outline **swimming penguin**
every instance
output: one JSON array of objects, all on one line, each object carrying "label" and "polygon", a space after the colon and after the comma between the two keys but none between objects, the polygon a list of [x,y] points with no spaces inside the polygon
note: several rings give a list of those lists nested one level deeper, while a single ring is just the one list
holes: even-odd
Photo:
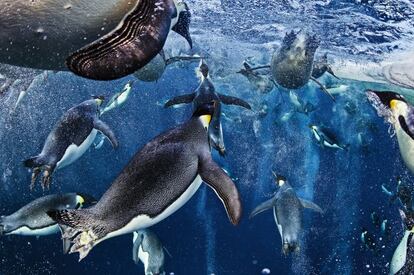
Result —
[{"label": "swimming penguin", "polygon": [[387,240],[389,240],[391,235],[391,231],[392,231],[390,223],[388,220],[389,219],[384,219],[381,224],[381,235]]},{"label": "swimming penguin", "polygon": [[200,77],[200,84],[194,93],[178,96],[166,102],[164,107],[170,107],[178,104],[193,103],[193,110],[197,110],[200,106],[213,100],[217,101],[218,103],[216,115],[212,117],[209,129],[209,135],[212,147],[213,147],[223,156],[226,154],[224,142],[221,121],[221,103],[228,105],[237,105],[245,108],[251,110],[251,106],[243,100],[238,98],[217,93],[209,75],[209,68],[205,62],[201,60],[198,68],[198,72]]},{"label": "swimming penguin", "polygon": [[164,254],[164,250],[161,242],[155,234],[155,233],[147,229],[142,229],[144,230],[139,230],[133,233],[133,259],[136,265],[141,261],[144,265],[144,269],[145,275],[165,274],[164,265],[165,258]]},{"label": "swimming penguin", "polygon": [[294,91],[290,91],[289,96],[291,102],[294,106],[294,111],[298,113],[301,113],[305,115],[308,115],[312,112],[316,110],[316,106],[314,105],[310,102],[306,102],[300,99]]},{"label": "swimming penguin", "polygon": [[154,57],[148,64],[134,73],[134,76],[138,79],[145,82],[153,82],[159,80],[165,71],[166,67],[172,64],[185,61],[193,62],[198,61],[202,58],[199,56],[177,56],[169,58],[166,57],[164,50],[162,50],[159,54]]},{"label": "swimming penguin", "polygon": [[314,61],[312,72],[312,77],[316,79],[320,78],[321,76],[327,72],[336,78],[339,79],[334,73],[331,67],[328,62],[327,52],[318,60]]},{"label": "swimming penguin", "polygon": [[192,45],[188,27],[190,23],[190,14],[185,3],[178,3],[174,0],[109,0],[103,1],[97,0],[69,2],[65,0],[53,0],[22,1],[1,1],[0,6],[2,13],[0,20],[0,26],[8,26],[0,31],[0,62],[25,67],[50,70],[68,70],[65,66],[65,58],[69,69],[82,76],[102,80],[115,79],[134,72],[150,61],[163,47],[168,34],[172,30],[183,36]]},{"label": "swimming penguin", "polygon": [[309,127],[311,130],[314,137],[318,143],[321,147],[327,147],[335,149],[346,150],[348,150],[349,145],[345,145],[339,144],[335,135],[330,129],[324,128],[314,125],[310,124]]},{"label": "swimming penguin", "polygon": [[376,227],[380,227],[381,225],[381,219],[379,215],[374,211],[370,214],[372,224],[376,226]]},{"label": "swimming penguin", "polygon": [[366,248],[374,252],[377,252],[378,248],[376,243],[375,238],[366,228],[363,228],[361,234],[361,240],[363,244],[364,244]]},{"label": "swimming penguin", "polygon": [[270,92],[277,86],[275,82],[272,77],[268,74],[260,73],[255,70],[245,61],[243,63],[244,68],[237,72],[244,76],[245,76],[255,89],[256,90],[260,92],[265,94]]},{"label": "swimming penguin", "polygon": [[121,91],[113,95],[106,105],[100,112],[100,116],[107,112],[124,104],[127,100],[132,90],[132,86],[133,82],[129,81],[124,87]]},{"label": "swimming penguin", "polygon": [[402,219],[405,225],[405,232],[403,237],[401,241],[395,251],[392,258],[390,266],[390,275],[396,275],[394,274],[403,275],[409,275],[414,274],[414,212],[406,212],[399,210]]},{"label": "swimming penguin", "polygon": [[85,257],[95,245],[107,239],[149,227],[165,219],[184,205],[195,193],[204,181],[214,190],[225,206],[229,219],[235,226],[241,218],[241,204],[237,188],[227,174],[213,161],[208,140],[208,127],[217,110],[217,102],[210,102],[199,106],[188,121],[160,135],[149,142],[136,154],[115,180],[96,205],[84,210],[74,210],[52,211],[48,212],[49,216],[59,223],[63,232],[61,237],[72,242],[71,253],[78,252],[81,260]]},{"label": "swimming penguin", "polygon": [[302,213],[304,208],[307,208],[323,214],[323,210],[318,206],[312,202],[299,198],[294,190],[284,177],[280,175],[275,175],[276,179],[276,183],[279,187],[279,189],[272,199],[264,202],[255,208],[250,215],[251,218],[260,213],[271,208],[273,208],[274,219],[280,234],[282,243],[282,247],[284,254],[288,254],[290,252],[299,252],[299,236],[302,230]]},{"label": "swimming penguin", "polygon": [[304,86],[311,80],[315,82],[321,89],[324,92],[335,101],[334,97],[326,89],[317,79],[312,76],[312,74],[314,63],[314,56],[320,42],[315,36],[311,36],[305,33],[303,33],[291,31],[290,33],[286,33],[281,46],[273,55],[270,67],[273,77],[277,84],[288,89],[298,89]]},{"label": "swimming penguin", "polygon": [[114,148],[118,148],[118,143],[113,132],[103,121],[99,119],[99,107],[103,101],[103,97],[98,97],[85,101],[70,109],[62,116],[48,136],[40,154],[25,161],[24,164],[25,166],[33,169],[31,184],[31,188],[33,188],[39,173],[43,170],[42,188],[49,188],[52,173],[56,169],[62,168],[74,162],[84,154],[93,142],[98,131],[104,134],[111,142]]},{"label": "swimming penguin", "polygon": [[[51,219],[45,212],[56,209],[58,210],[69,209],[77,209],[89,206],[97,201],[91,196],[79,193],[67,193],[65,194],[59,194],[48,195],[37,199],[24,206],[17,211],[10,215],[0,217],[0,235],[14,235],[37,236],[41,236],[50,235],[59,232],[59,228],[56,222]],[[68,247],[68,243],[64,243],[64,252],[67,252]]]},{"label": "swimming penguin", "polygon": [[413,204],[412,200],[414,195],[414,191],[407,183],[403,183],[400,177],[397,177],[397,185],[396,192],[392,192],[389,190],[383,185],[381,186],[384,193],[386,193],[390,198],[390,202],[393,203],[398,199],[400,202],[404,210],[409,212],[413,211]]},{"label": "swimming penguin", "polygon": [[400,152],[403,160],[409,170],[414,174],[414,109],[412,105],[408,103],[404,97],[398,93],[387,91],[382,92],[378,91],[368,90],[366,92],[368,99],[377,111],[378,115],[385,118],[394,128],[399,146]]}]

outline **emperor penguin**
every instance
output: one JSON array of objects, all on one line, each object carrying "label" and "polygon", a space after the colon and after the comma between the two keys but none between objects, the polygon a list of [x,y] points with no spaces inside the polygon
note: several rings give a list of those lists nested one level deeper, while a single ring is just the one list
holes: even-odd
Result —
[{"label": "emperor penguin", "polygon": [[47,0],[26,1],[19,0],[15,1],[0,1],[0,9],[2,13],[0,20],[0,26],[5,26],[0,34],[0,62],[21,67],[58,71],[69,70],[80,76],[97,80],[110,80],[119,78],[133,73],[147,64],[162,50],[170,32],[173,31],[184,37],[192,48],[192,41],[189,31],[191,14],[186,3],[173,0],[91,0],[85,1]]},{"label": "emperor penguin", "polygon": [[71,164],[81,157],[87,150],[93,142],[96,136],[98,131],[104,134],[111,142],[114,148],[118,148],[118,142],[114,134],[107,124],[99,119],[100,107],[103,101],[103,97],[98,97],[85,101],[70,109],[62,116],[48,136],[40,154],[23,162],[25,166],[33,169],[31,184],[31,190],[34,186],[38,175],[43,171],[42,188],[49,188],[52,174],[54,170],[62,168]]},{"label": "emperor penguin", "polygon": [[400,214],[405,226],[405,232],[403,237],[401,241],[397,247],[393,255],[390,266],[390,275],[409,275],[414,274],[414,212],[406,212],[399,210]]},{"label": "emperor penguin", "polygon": [[[0,217],[0,235],[44,236],[54,234],[59,232],[59,228],[56,222],[49,217],[45,212],[52,210],[79,209],[83,207],[87,207],[97,202],[92,196],[79,193],[67,193],[65,194],[58,194],[48,195],[37,199],[29,203],[10,215]],[[64,242],[64,252],[67,252],[69,243]]]},{"label": "emperor penguin", "polygon": [[107,112],[119,107],[125,103],[129,97],[131,93],[132,89],[133,81],[129,81],[123,88],[121,91],[114,94],[103,109],[100,112],[100,116],[101,116]]},{"label": "emperor penguin", "polygon": [[226,152],[223,135],[221,120],[221,103],[228,105],[238,105],[251,111],[251,106],[243,100],[235,97],[229,96],[216,92],[214,85],[211,80],[209,73],[209,66],[201,59],[198,69],[198,75],[200,78],[200,84],[194,93],[178,96],[166,102],[164,107],[170,107],[175,105],[193,103],[193,111],[198,109],[202,105],[212,101],[217,101],[217,111],[212,118],[209,129],[209,135],[212,147],[216,149],[221,156],[225,156]]},{"label": "emperor penguin", "polygon": [[143,229],[137,231],[133,233],[133,259],[136,265],[139,261],[143,262],[145,275],[165,275],[164,264],[165,260],[164,249],[162,243],[154,232],[148,229]]},{"label": "emperor penguin", "polygon": [[185,204],[197,191],[203,181],[214,190],[223,203],[231,222],[235,225],[240,221],[242,208],[237,188],[229,176],[216,164],[212,158],[209,144],[208,129],[217,109],[217,100],[199,106],[188,121],[173,128],[161,134],[146,144],[142,149],[137,152],[97,203],[90,208],[82,210],[71,210],[49,211],[48,215],[60,224],[62,231],[62,238],[72,242],[71,253],[78,252],[81,260],[86,257],[92,248],[104,240],[153,226],[171,215]]},{"label": "emperor penguin", "polygon": [[284,254],[288,254],[291,252],[299,252],[300,249],[299,244],[299,240],[302,229],[302,221],[303,209],[306,208],[313,210],[319,213],[323,214],[323,210],[319,206],[312,202],[298,197],[295,191],[284,176],[273,174],[276,178],[276,184],[280,187],[276,193],[271,199],[264,202],[258,206],[251,212],[250,217],[251,218],[269,209],[273,208],[273,213],[274,219],[281,237],[282,245],[282,250]]},{"label": "emperor penguin", "polygon": [[379,91],[367,90],[366,92],[368,99],[377,111],[378,115],[384,117],[394,128],[402,158],[405,164],[410,171],[410,172],[414,174],[414,108],[403,96],[397,93],[389,91]]},{"label": "emperor penguin", "polygon": [[343,144],[339,143],[337,138],[335,134],[329,129],[324,127],[320,127],[316,125],[312,124],[308,125],[310,129],[314,138],[321,147],[326,147],[334,149],[344,150],[348,150],[349,146],[348,144]]}]

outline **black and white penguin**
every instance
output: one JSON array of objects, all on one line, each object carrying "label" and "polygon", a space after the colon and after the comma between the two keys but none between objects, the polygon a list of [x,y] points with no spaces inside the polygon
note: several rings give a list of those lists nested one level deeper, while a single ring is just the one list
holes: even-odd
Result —
[{"label": "black and white penguin", "polygon": [[368,99],[377,111],[378,115],[384,117],[394,128],[402,158],[408,169],[414,174],[414,107],[401,95],[397,93],[389,91],[379,91],[367,90],[366,92]]},{"label": "black and white penguin", "polygon": [[271,92],[277,85],[269,73],[261,73],[257,72],[258,68],[252,68],[247,61],[243,61],[243,68],[236,73],[238,73],[246,77],[253,87],[258,91],[265,94]]},{"label": "black and white penguin", "polygon": [[329,129],[327,128],[323,128],[316,125],[311,124],[307,127],[309,127],[312,133],[318,144],[322,147],[326,147],[336,149],[344,150],[348,150],[349,145],[347,144],[340,144],[337,139],[336,135]]},{"label": "black and white penguin", "polygon": [[72,163],[81,157],[87,150],[93,142],[96,136],[98,131],[104,134],[111,142],[114,148],[118,148],[118,142],[109,126],[99,119],[100,112],[99,108],[103,101],[103,97],[98,97],[85,101],[70,109],[62,116],[48,136],[40,154],[25,161],[24,164],[25,166],[33,169],[31,188],[33,188],[39,173],[43,170],[42,188],[49,188],[52,173],[56,169],[62,168]]},{"label": "black and white penguin", "polygon": [[409,212],[405,213],[404,211],[400,210],[400,214],[405,226],[405,232],[403,237],[401,241],[395,251],[392,258],[390,266],[390,275],[409,275],[414,274],[414,212]]},{"label": "black and white penguin", "polygon": [[184,37],[192,48],[192,42],[189,30],[189,26],[191,19],[191,14],[186,3],[173,0],[139,0],[131,11],[124,18],[117,28],[108,34],[75,52],[67,58],[66,64],[71,71],[78,75],[88,78],[98,80],[111,80],[123,77],[133,73],[145,66],[158,54],[162,51],[168,35],[171,30],[176,32]]},{"label": "black and white penguin", "polygon": [[274,219],[281,237],[282,245],[282,249],[285,255],[291,252],[299,252],[299,240],[302,229],[302,221],[303,209],[307,208],[323,214],[323,210],[317,205],[310,201],[299,198],[294,190],[284,177],[279,175],[275,175],[276,179],[276,184],[280,187],[276,193],[271,199],[264,202],[255,208],[250,215],[250,219],[258,214],[269,209],[273,208]]},{"label": "black and white penguin", "polygon": [[133,259],[136,265],[139,261],[143,262],[145,275],[165,275],[165,271],[164,266],[165,259],[164,248],[161,242],[155,233],[148,229],[143,229],[137,231],[133,233]]},{"label": "black and white penguin", "polygon": [[216,111],[218,102],[211,102],[199,106],[188,121],[160,135],[149,142],[133,157],[96,205],[84,210],[74,210],[52,211],[47,213],[60,224],[63,232],[61,237],[72,242],[71,252],[78,252],[82,260],[95,245],[107,239],[149,227],[165,219],[184,205],[197,191],[203,181],[211,187],[219,197],[225,206],[230,221],[236,225],[241,217],[241,204],[237,188],[227,174],[213,161],[208,140],[208,127]]},{"label": "black and white penguin", "polygon": [[[56,222],[51,219],[45,212],[52,210],[77,209],[89,206],[97,202],[94,198],[88,195],[79,193],[67,193],[65,194],[60,194],[48,195],[37,199],[24,206],[12,214],[7,216],[0,216],[0,235],[14,235],[37,236],[42,236],[54,234],[59,232],[59,228]],[[67,252],[68,244],[64,242],[64,251]]]},{"label": "black and white penguin", "polygon": [[238,98],[217,93],[209,75],[209,68],[205,62],[201,59],[198,69],[198,75],[200,78],[200,84],[194,93],[178,96],[166,102],[164,107],[170,107],[175,105],[193,103],[193,110],[197,110],[202,105],[214,100],[218,102],[217,111],[212,118],[209,129],[209,135],[212,147],[216,149],[223,157],[226,154],[221,123],[221,103],[228,105],[237,105],[247,109],[251,110],[251,106],[243,100]]},{"label": "black and white penguin", "polygon": [[326,53],[319,59],[314,61],[312,72],[312,77],[316,79],[320,78],[320,77],[326,73],[328,73],[334,77],[338,79],[338,78],[333,71],[333,70],[329,64],[328,59],[327,53]]}]

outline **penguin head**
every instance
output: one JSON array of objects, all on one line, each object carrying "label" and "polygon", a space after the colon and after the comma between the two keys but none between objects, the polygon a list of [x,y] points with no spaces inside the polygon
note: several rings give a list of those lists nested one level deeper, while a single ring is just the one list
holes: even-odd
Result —
[{"label": "penguin head", "polygon": [[407,104],[407,102],[403,96],[397,93],[390,91],[383,91],[383,92],[371,90],[367,90],[366,92],[368,99],[377,109],[381,107],[391,111],[391,112],[395,112],[402,108],[406,108]]},{"label": "penguin head", "polygon": [[316,125],[310,124],[308,126],[311,131],[314,131],[312,130],[317,131],[318,129],[318,127]]},{"label": "penguin head", "polygon": [[92,97],[95,101],[98,106],[101,106],[104,100],[105,100],[104,96],[94,96],[96,95],[92,96]]},{"label": "penguin head", "polygon": [[208,128],[212,119],[216,114],[216,113],[219,109],[218,106],[219,102],[217,100],[213,100],[209,102],[199,105],[193,113],[192,118],[197,117],[202,123],[205,128]]},{"label": "penguin head", "polygon": [[272,173],[274,175],[276,182],[276,184],[280,187],[281,187],[285,184],[287,180],[286,177],[282,176],[284,175],[276,174],[273,170]]},{"label": "penguin head", "polygon": [[87,194],[81,193],[77,193],[76,198],[76,207],[77,209],[82,208],[88,207],[93,205],[97,203],[97,200],[93,197]]},{"label": "penguin head", "polygon": [[201,75],[201,79],[208,78],[209,74],[209,68],[207,64],[205,63],[203,59],[201,59],[198,67],[198,71]]}]

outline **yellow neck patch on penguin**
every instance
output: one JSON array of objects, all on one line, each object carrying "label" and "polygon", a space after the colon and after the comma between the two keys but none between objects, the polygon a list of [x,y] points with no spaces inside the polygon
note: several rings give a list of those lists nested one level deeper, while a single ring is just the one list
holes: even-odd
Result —
[{"label": "yellow neck patch on penguin", "polygon": [[99,98],[95,99],[95,100],[98,106],[100,106],[103,102],[103,100]]},{"label": "yellow neck patch on penguin", "polygon": [[283,180],[278,180],[278,184],[280,188],[282,186],[285,184],[285,181]]},{"label": "yellow neck patch on penguin", "polygon": [[207,114],[208,115],[203,115],[199,117],[199,119],[205,128],[209,128],[208,127],[211,121],[211,115]]},{"label": "yellow neck patch on penguin", "polygon": [[78,195],[76,197],[76,201],[79,205],[80,203],[80,207],[81,205],[82,207],[85,202],[84,198],[82,196]]}]

